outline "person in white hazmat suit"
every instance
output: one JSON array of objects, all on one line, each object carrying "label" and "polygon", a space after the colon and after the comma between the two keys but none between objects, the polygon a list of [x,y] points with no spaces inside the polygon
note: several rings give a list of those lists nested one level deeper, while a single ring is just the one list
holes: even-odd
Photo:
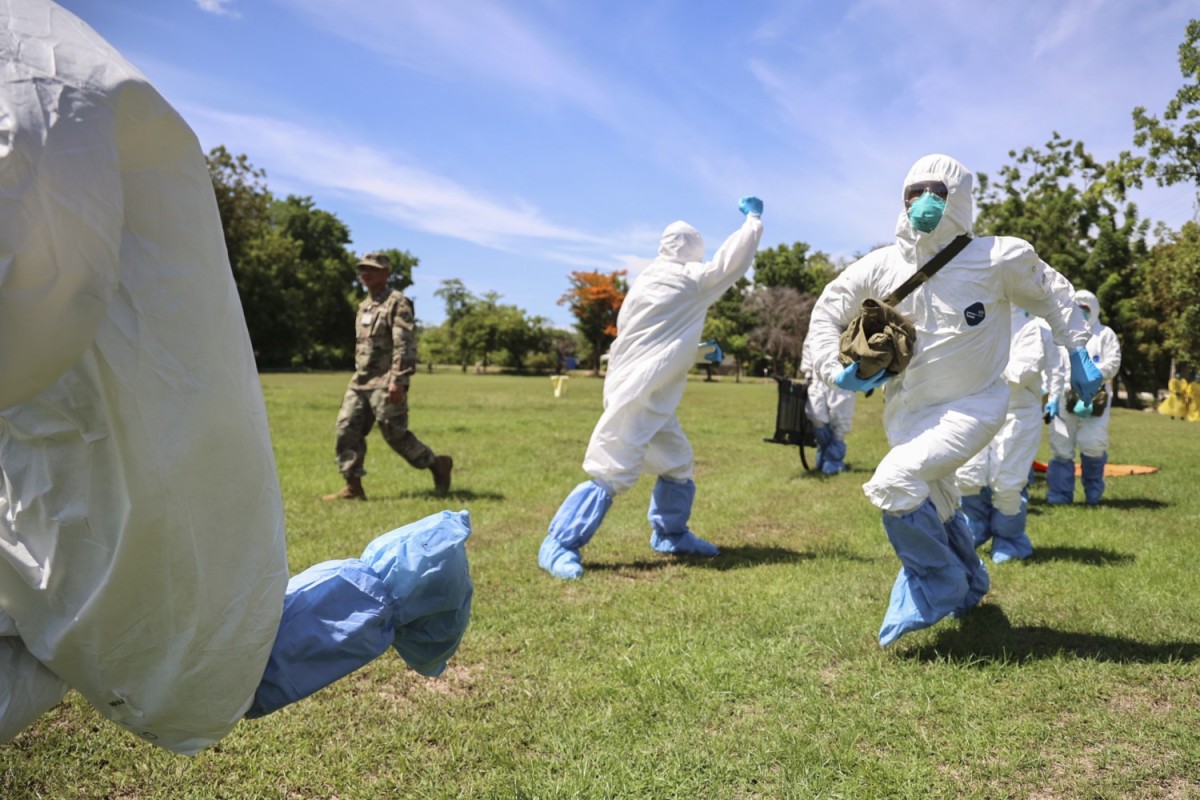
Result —
[{"label": "person in white hazmat suit", "polygon": [[457,646],[469,616],[471,588],[464,545],[469,529],[466,512],[440,514],[375,539],[360,558],[320,564],[289,581],[282,507],[263,399],[226,251],[211,180],[195,135],[150,84],[86,24],[48,0],[10,0],[0,7],[0,466],[0,743],[10,740],[74,688],[111,722],[170,751],[193,754],[223,737],[245,715],[262,715],[321,687],[393,646],[418,671],[436,675]]},{"label": "person in white hazmat suit", "polygon": [[644,469],[657,476],[650,503],[651,545],[657,552],[706,556],[717,556],[719,548],[690,532],[688,523],[695,493],[693,451],[676,415],[696,353],[707,309],[751,267],[762,235],[762,200],[751,196],[740,199],[739,208],[745,216],[742,226],[725,240],[711,261],[704,262],[704,242],[698,230],[681,220],[668,225],[661,238],[658,257],[637,276],[618,313],[618,334],[611,347],[603,394],[604,410],[593,431],[582,466],[591,479],[577,485],[560,506],[539,549],[538,565],[560,579],[575,579],[583,574],[579,551],[593,537],[616,496],[633,487]]},{"label": "person in white hazmat suit", "polygon": [[862,392],[886,384],[884,422],[891,448],[863,488],[868,498],[882,513],[883,527],[902,563],[879,634],[880,645],[889,645],[908,632],[932,625],[947,615],[967,613],[989,589],[989,576],[975,549],[960,510],[954,472],[991,440],[1004,423],[1010,394],[1001,374],[1008,362],[1011,302],[1047,319],[1056,341],[1072,351],[1072,381],[1089,400],[1101,382],[1083,347],[1088,336],[1082,316],[1071,300],[1071,283],[1043,262],[1027,242],[1011,237],[976,237],[950,262],[896,305],[918,331],[914,353],[907,369],[895,377],[885,370],[860,376],[857,361],[841,364],[839,339],[867,298],[881,300],[960,234],[972,233],[972,172],[945,154],[918,159],[903,182],[895,244],[875,250],[848,267],[824,289],[813,311],[809,332],[815,377],[848,389]]},{"label": "person in white hazmat suit", "polygon": [[855,392],[846,390],[821,380],[813,380],[809,340],[807,335],[802,349],[801,370],[807,384],[806,407],[805,413],[812,425],[817,447],[816,469],[826,475],[835,475],[848,469],[845,461],[847,450],[845,438],[851,431],[857,396]]},{"label": "person in white hazmat suit", "polygon": [[1059,350],[1045,321],[1014,305],[1012,309],[1012,336],[1008,363],[1002,374],[1009,391],[1008,410],[1002,427],[989,444],[956,471],[956,484],[961,494],[961,504],[976,548],[992,539],[991,558],[996,564],[1033,555],[1033,547],[1026,530],[1028,496],[1025,490],[1033,461],[1040,445],[1043,425],[1043,375],[1059,367]]},{"label": "person in white hazmat suit", "polygon": [[1046,466],[1047,505],[1072,504],[1075,490],[1075,455],[1077,448],[1080,455],[1080,476],[1087,505],[1098,505],[1105,490],[1104,471],[1108,456],[1108,427],[1113,396],[1110,382],[1120,369],[1121,350],[1118,338],[1113,330],[1100,322],[1100,304],[1095,294],[1086,290],[1078,290],[1073,297],[1087,321],[1090,336],[1086,345],[1087,352],[1104,379],[1109,397],[1109,404],[1097,414],[1092,404],[1080,398],[1070,404],[1066,398],[1067,373],[1061,368],[1052,372],[1045,412],[1051,418],[1049,441],[1052,457]]}]

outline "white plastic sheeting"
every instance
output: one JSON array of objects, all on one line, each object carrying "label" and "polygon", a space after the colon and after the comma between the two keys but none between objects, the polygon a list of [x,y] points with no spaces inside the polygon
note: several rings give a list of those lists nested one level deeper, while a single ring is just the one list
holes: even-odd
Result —
[{"label": "white plastic sheeting", "polygon": [[261,392],[203,155],[193,132],[141,75],[82,21],[46,0],[4,0],[0,5],[0,607],[0,738],[6,741],[73,687],[112,721],[172,751],[193,753],[219,739],[241,718],[254,695],[277,629],[287,577],[282,508]]}]

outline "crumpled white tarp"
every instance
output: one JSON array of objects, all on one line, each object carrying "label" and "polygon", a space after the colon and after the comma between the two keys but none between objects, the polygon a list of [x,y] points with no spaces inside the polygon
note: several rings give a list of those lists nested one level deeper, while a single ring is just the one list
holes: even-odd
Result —
[{"label": "crumpled white tarp", "polygon": [[191,754],[219,739],[241,718],[255,693],[278,626],[287,575],[282,506],[260,388],[207,168],[195,135],[150,84],[86,24],[48,0],[3,0],[0,17],[0,742],[9,739],[72,688],[83,694],[105,717],[170,750]]}]

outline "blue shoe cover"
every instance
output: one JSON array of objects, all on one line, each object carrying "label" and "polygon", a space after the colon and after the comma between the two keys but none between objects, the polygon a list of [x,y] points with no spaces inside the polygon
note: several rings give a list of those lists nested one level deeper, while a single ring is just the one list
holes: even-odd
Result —
[{"label": "blue shoe cover", "polygon": [[670,535],[660,534],[656,531],[652,534],[650,542],[652,548],[659,553],[695,555],[707,557],[712,557],[719,554],[719,548],[715,545],[696,536],[690,530],[680,534]]},{"label": "blue shoe cover", "polygon": [[441,674],[448,660],[457,649],[466,630],[470,615],[473,587],[469,574],[465,543],[471,532],[469,512],[443,511],[379,537],[369,544],[361,558],[382,580],[390,595],[395,612],[393,647],[413,670],[430,677]]},{"label": "blue shoe cover", "polygon": [[834,475],[846,470],[844,461],[847,450],[845,441],[832,436],[824,451],[824,460],[821,469],[824,474]]},{"label": "blue shoe cover", "polygon": [[1033,548],[1026,532],[1026,512],[1023,504],[1019,514],[1007,515],[995,511],[992,518],[993,538],[991,557],[994,563],[1001,563],[1012,560],[1023,560],[1033,555]]},{"label": "blue shoe cover", "polygon": [[976,548],[986,542],[992,535],[990,521],[993,509],[991,499],[992,495],[990,487],[982,487],[978,494],[965,495],[961,496],[961,505],[972,540]]},{"label": "blue shoe cover", "polygon": [[971,535],[964,515],[960,512],[943,524],[951,550],[967,573],[968,587],[967,593],[953,613],[957,617],[961,617],[977,605],[990,589],[990,577],[982,560],[976,552],[971,539]]},{"label": "blue shoe cover", "polygon": [[563,502],[550,523],[547,535],[539,548],[538,564],[559,579],[577,579],[583,572],[580,550],[595,534],[612,504],[612,497],[606,489],[595,481],[586,481],[577,485]]},{"label": "blue shoe cover", "polygon": [[583,572],[580,550],[565,547],[555,540],[552,536],[548,535],[543,541],[539,549],[538,564],[555,577],[566,580],[579,578]]},{"label": "blue shoe cover", "polygon": [[829,453],[829,448],[830,444],[833,440],[833,432],[831,427],[826,425],[814,425],[812,431],[817,444],[816,450],[817,454],[815,467],[816,471],[825,472],[825,466]]},{"label": "blue shoe cover", "polygon": [[710,557],[718,554],[719,550],[715,545],[697,537],[687,529],[695,493],[694,481],[672,481],[660,476],[657,480],[652,495],[648,515],[652,530],[650,545],[656,552],[672,554],[686,554]]},{"label": "blue shoe cover", "polygon": [[1072,460],[1061,458],[1053,458],[1048,462],[1046,474],[1047,488],[1046,502],[1051,505],[1064,504],[1071,504],[1074,499],[1075,477],[1075,466]]},{"label": "blue shoe cover", "polygon": [[378,538],[368,546],[363,558],[322,562],[296,575],[287,583],[280,625],[264,674],[246,717],[260,717],[307,696],[363,666],[393,646],[411,667],[425,675],[438,675],[460,643],[468,623],[473,590],[468,569],[464,542],[470,533],[468,513],[444,511]]},{"label": "blue shoe cover", "polygon": [[928,627],[951,613],[963,614],[977,604],[987,590],[989,582],[986,570],[975,553],[963,518],[959,515],[943,526],[931,501],[927,500],[914,511],[900,515],[883,513],[884,528],[903,565],[896,578],[878,639],[882,646],[890,645],[906,633]]},{"label": "blue shoe cover", "polygon": [[1084,491],[1086,504],[1095,505],[1099,503],[1105,489],[1104,470],[1107,460],[1107,452],[1095,458],[1081,453],[1081,481]]}]

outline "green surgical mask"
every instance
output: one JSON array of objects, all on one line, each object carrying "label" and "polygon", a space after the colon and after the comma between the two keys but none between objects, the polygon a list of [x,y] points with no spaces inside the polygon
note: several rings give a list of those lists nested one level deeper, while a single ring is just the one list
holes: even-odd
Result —
[{"label": "green surgical mask", "polygon": [[913,228],[924,233],[932,232],[938,225],[943,215],[946,205],[945,201],[931,192],[926,192],[909,205],[908,215]]}]

